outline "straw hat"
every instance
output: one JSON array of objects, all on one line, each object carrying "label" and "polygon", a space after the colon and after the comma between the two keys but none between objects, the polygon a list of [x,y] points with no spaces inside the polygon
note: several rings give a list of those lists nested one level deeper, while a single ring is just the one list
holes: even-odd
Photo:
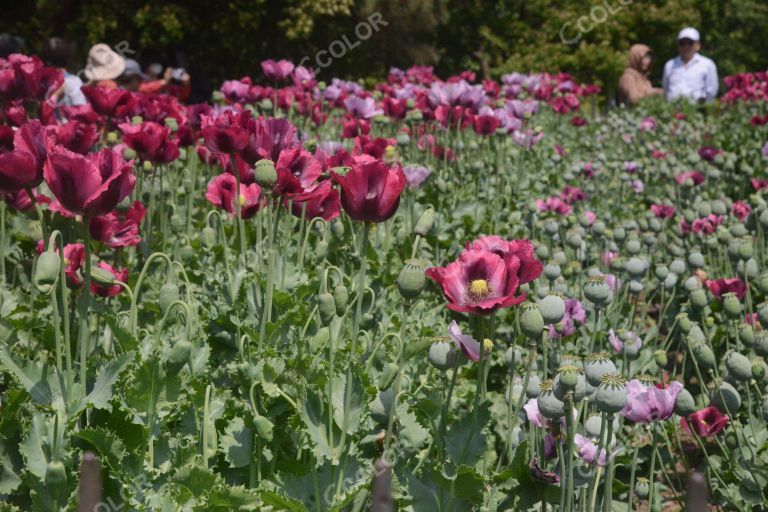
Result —
[{"label": "straw hat", "polygon": [[125,59],[115,52],[106,44],[102,43],[98,43],[89,50],[88,58],[85,70],[85,75],[90,81],[112,80],[118,78],[123,72],[125,68]]}]

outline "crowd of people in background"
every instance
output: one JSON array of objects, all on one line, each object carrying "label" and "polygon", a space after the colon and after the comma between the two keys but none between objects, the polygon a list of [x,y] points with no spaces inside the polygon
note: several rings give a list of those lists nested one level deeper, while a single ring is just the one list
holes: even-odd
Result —
[{"label": "crowd of people in background", "polygon": [[[82,85],[93,85],[112,89],[121,88],[146,94],[165,93],[175,96],[181,101],[205,101],[210,99],[210,90],[206,92],[193,91],[193,82],[190,73],[182,67],[166,67],[157,62],[148,63],[144,69],[138,61],[123,56],[105,43],[94,44],[89,50],[85,66],[75,73],[71,72],[73,49],[62,37],[51,37],[44,43],[40,55],[46,65],[61,69],[64,74],[64,84],[52,95],[57,106],[76,106],[86,104],[87,100],[81,90]],[[7,34],[0,34],[0,58],[24,51],[24,40]],[[209,84],[203,84],[203,89],[210,88]],[[198,97],[191,98],[192,94]]]},{"label": "crowd of people in background", "polygon": [[653,52],[647,45],[635,44],[630,48],[629,63],[619,81],[619,101],[627,105],[633,105],[645,98],[663,94],[667,100],[675,100],[679,98],[685,98],[696,102],[705,103],[713,101],[718,92],[718,78],[716,65],[712,60],[700,54],[701,44],[698,30],[689,26],[678,33],[678,56],[666,62],[663,73],[662,88],[653,87],[649,78],[653,60]]}]

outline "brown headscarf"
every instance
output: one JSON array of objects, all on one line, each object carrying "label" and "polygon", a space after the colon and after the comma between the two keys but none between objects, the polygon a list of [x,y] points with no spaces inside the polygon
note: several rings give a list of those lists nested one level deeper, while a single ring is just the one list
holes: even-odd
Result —
[{"label": "brown headscarf", "polygon": [[643,70],[643,59],[651,50],[647,45],[639,44],[635,44],[630,49],[628,66],[625,70],[619,82],[618,95],[621,102],[630,104],[634,104],[643,98],[652,95],[659,94],[662,90],[654,88]]}]

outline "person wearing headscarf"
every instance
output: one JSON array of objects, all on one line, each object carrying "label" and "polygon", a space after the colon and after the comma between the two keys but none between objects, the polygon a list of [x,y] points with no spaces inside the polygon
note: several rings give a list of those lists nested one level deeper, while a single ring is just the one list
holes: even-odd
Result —
[{"label": "person wearing headscarf", "polygon": [[653,58],[652,50],[647,46],[642,44],[635,44],[630,49],[628,66],[624,71],[619,81],[618,93],[619,101],[628,105],[633,105],[645,98],[650,96],[661,95],[664,89],[653,87],[648,77],[650,72]]}]

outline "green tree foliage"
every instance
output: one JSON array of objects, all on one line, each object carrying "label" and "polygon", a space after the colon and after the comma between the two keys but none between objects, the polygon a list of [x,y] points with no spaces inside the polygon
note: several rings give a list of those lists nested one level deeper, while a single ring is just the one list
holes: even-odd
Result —
[{"label": "green tree foliage", "polygon": [[[344,55],[322,71],[321,77],[342,76],[383,76],[391,65],[430,64],[446,75],[467,68],[486,76],[497,76],[510,71],[564,70],[573,73],[581,80],[601,83],[610,93],[625,65],[628,46],[640,41],[654,48],[657,57],[652,78],[659,83],[664,61],[676,54],[675,37],[679,29],[690,24],[699,28],[703,37],[703,53],[717,61],[721,75],[766,69],[768,4],[762,0],[590,0],[306,0],[160,0],[88,1],[37,0],[8,6],[0,22],[0,30],[20,35],[28,41],[28,51],[36,51],[47,36],[63,35],[78,45],[77,63],[83,62],[88,47],[99,40],[113,45],[126,40],[139,58],[173,62],[178,51],[217,79],[258,73],[258,61],[269,57],[313,60],[314,54],[345,37],[350,43]],[[378,12],[387,25],[357,45],[356,26]]]}]

